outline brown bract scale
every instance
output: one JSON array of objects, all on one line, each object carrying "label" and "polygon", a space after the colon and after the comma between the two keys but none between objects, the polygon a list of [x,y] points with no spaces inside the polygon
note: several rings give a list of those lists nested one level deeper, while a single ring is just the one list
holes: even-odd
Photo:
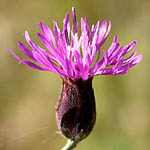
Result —
[{"label": "brown bract scale", "polygon": [[63,135],[69,139],[77,143],[89,135],[89,134],[92,130],[95,123],[96,118],[96,114],[95,101],[94,92],[92,86],[92,79],[94,78],[89,78],[88,80],[78,79],[77,81],[73,81],[73,80],[66,78],[68,79],[63,79],[63,85],[61,93],[58,102],[56,110],[56,115],[57,123],[58,127]]}]

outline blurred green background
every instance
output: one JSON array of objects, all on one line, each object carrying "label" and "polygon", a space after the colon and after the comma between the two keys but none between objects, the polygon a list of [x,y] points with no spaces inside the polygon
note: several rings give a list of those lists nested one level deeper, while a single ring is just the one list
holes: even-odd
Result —
[{"label": "blurred green background", "polygon": [[112,21],[112,27],[110,35],[104,47],[106,50],[112,41],[114,35],[117,34],[120,41],[124,46],[134,40],[138,41],[137,46],[138,54],[144,54],[142,62],[130,70],[126,75],[118,76],[98,76],[94,78],[93,86],[94,86],[97,108],[97,121],[93,131],[88,138],[82,141],[75,150],[148,150],[149,124],[150,126],[149,116],[148,97],[149,93],[148,88],[149,81],[148,80],[148,56],[150,53],[148,45],[150,41],[150,29],[150,16],[149,12],[150,8],[150,2],[147,0],[109,0],[41,0],[0,0],[0,73],[0,150],[57,150],[65,146],[66,140],[57,133],[57,128],[55,118],[55,108],[61,87],[61,80],[59,76],[53,73],[38,71],[30,68],[22,64],[18,64],[18,61],[8,52],[8,48],[12,49],[22,58],[26,57],[19,49],[16,42],[19,40],[25,43],[24,36],[24,31],[28,30],[33,40],[40,45],[42,45],[36,35],[40,30],[38,24],[41,20],[52,28],[52,20],[55,19],[61,27],[66,12],[71,12],[72,6],[76,7],[77,19],[79,22],[81,16],[88,18],[89,25],[95,24],[98,20],[103,21],[104,19]]}]

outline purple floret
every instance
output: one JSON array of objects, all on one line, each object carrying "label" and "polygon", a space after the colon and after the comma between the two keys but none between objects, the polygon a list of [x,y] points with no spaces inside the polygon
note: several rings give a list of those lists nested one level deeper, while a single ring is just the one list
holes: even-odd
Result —
[{"label": "purple floret", "polygon": [[[30,58],[32,61],[27,60],[23,60],[20,58],[10,49],[8,50],[20,61],[18,62],[23,63],[33,68],[40,70],[54,72],[58,74],[63,78],[69,78],[73,80],[77,80],[80,78],[86,80],[96,75],[118,75],[127,73],[129,69],[138,63],[142,60],[142,55],[136,56],[136,48],[135,50],[136,41],[133,42],[124,47],[118,42],[117,34],[114,39],[111,45],[107,51],[103,51],[102,47],[106,40],[110,32],[111,26],[111,22],[110,20],[107,28],[107,20],[103,21],[101,26],[99,20],[95,26],[93,24],[91,30],[88,25],[86,18],[81,18],[81,35],[79,38],[78,31],[78,23],[76,20],[75,8],[72,8],[73,16],[73,23],[72,27],[70,26],[69,13],[67,13],[65,18],[63,22],[64,26],[63,25],[63,30],[60,30],[56,22],[54,21],[53,33],[49,26],[45,26],[41,21],[39,25],[40,26],[42,33],[37,33],[37,35],[45,47],[47,49],[45,50],[37,45],[31,40],[29,35],[27,31],[25,33],[25,39],[32,49],[32,51],[25,46],[25,45],[20,42],[18,44],[20,48],[26,56]],[[133,53],[128,58],[124,58],[125,55],[130,52],[134,48]],[[103,57],[100,55],[103,54]]]}]

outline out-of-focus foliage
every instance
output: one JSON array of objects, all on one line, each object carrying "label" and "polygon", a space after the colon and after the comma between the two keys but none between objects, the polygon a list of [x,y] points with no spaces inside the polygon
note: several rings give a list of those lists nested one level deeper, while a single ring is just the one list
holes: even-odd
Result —
[{"label": "out-of-focus foliage", "polygon": [[18,64],[16,59],[8,52],[8,48],[13,49],[17,54],[23,58],[25,57],[17,45],[17,41],[19,40],[25,43],[24,36],[24,30],[28,30],[33,40],[42,46],[36,35],[40,30],[38,24],[41,20],[52,28],[52,20],[55,19],[61,27],[66,12],[71,12],[71,6],[77,7],[76,8],[78,22],[81,16],[87,16],[90,25],[95,24],[98,20],[103,21],[104,19],[112,21],[112,29],[108,40],[103,48],[107,49],[112,40],[114,35],[117,34],[121,43],[125,45],[134,40],[138,41],[137,46],[138,54],[143,54],[144,57],[141,63],[129,71],[126,75],[118,76],[99,76],[95,77],[93,85],[94,87],[97,106],[97,121],[94,129],[90,136],[78,145],[77,150],[148,150],[149,120],[148,97],[149,93],[148,88],[149,81],[148,80],[148,56],[150,53],[148,45],[150,38],[149,39],[150,16],[148,13],[150,9],[150,2],[147,0],[137,1],[139,0],[114,0],[110,1],[106,0],[58,0],[0,0],[0,73],[0,150],[59,150],[66,142],[57,132],[57,128],[55,118],[55,108],[61,87],[61,80],[57,75],[53,73],[36,71],[22,64]]}]

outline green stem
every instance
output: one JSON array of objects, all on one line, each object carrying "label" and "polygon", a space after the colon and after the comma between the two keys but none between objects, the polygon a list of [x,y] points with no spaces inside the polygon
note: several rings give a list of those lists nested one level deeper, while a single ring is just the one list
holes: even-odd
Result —
[{"label": "green stem", "polygon": [[73,141],[69,140],[68,140],[67,144],[60,150],[71,150],[76,147],[77,143]]}]

